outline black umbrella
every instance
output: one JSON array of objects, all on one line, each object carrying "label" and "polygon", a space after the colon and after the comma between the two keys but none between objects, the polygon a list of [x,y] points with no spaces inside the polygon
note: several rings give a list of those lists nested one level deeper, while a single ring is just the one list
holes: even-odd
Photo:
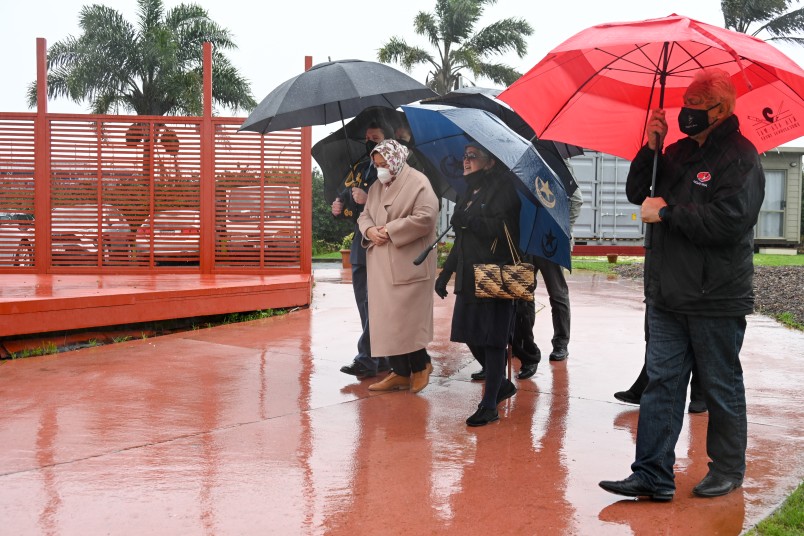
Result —
[{"label": "black umbrella", "polygon": [[[324,180],[324,198],[330,204],[345,188],[344,180],[355,163],[366,157],[365,138],[366,127],[373,122],[386,127],[393,133],[400,127],[410,128],[403,112],[383,107],[371,107],[362,111],[344,126],[313,145],[311,153],[320,167]],[[413,165],[420,168],[430,180],[436,195],[453,201],[457,200],[457,194],[453,188],[439,173],[435,172],[428,160],[422,157],[411,143],[409,147],[414,155]]]},{"label": "black umbrella", "polygon": [[569,196],[579,187],[563,159],[585,154],[581,147],[560,142],[536,139],[533,129],[507,104],[496,98],[502,91],[498,89],[474,87],[465,87],[440,96],[424,99],[421,104],[444,104],[464,108],[473,108],[485,110],[497,116],[512,130],[524,138],[531,141],[547,165],[552,168],[561,180]]},{"label": "black umbrella", "polygon": [[408,124],[402,112],[391,108],[374,106],[363,110],[341,128],[322,139],[312,147],[311,154],[318,164],[324,177],[324,196],[327,202],[331,203],[344,187],[344,180],[352,166],[360,160],[366,157],[365,137],[367,126],[373,122],[386,127],[391,131],[385,135],[391,135],[398,126]]},{"label": "black umbrella", "polygon": [[286,81],[269,93],[242,124],[239,129],[263,133],[305,126],[322,125],[353,117],[370,106],[380,106],[394,109],[401,105],[436,95],[433,91],[404,73],[380,63],[351,59],[321,63]]}]

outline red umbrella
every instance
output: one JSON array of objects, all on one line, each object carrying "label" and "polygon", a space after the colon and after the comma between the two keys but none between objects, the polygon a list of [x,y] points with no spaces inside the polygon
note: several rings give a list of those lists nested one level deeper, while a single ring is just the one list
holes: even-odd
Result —
[{"label": "red umbrella", "polygon": [[665,108],[670,129],[664,144],[669,144],[682,137],[676,122],[685,91],[696,71],[706,67],[717,67],[730,73],[738,95],[735,113],[739,117],[742,133],[762,152],[804,135],[804,71],[793,61],[769,44],[753,37],[706,24],[675,14],[664,18],[597,25],[580,32],[557,47],[499,96],[532,126],[538,137],[560,141],[631,159],[645,142],[645,129],[650,109]]}]

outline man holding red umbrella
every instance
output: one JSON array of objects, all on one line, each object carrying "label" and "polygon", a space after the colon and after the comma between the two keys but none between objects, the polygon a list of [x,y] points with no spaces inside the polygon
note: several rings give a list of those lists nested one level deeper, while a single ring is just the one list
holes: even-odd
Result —
[{"label": "man holding red umbrella", "polygon": [[635,155],[625,187],[630,202],[641,205],[642,222],[653,224],[652,245],[646,252],[644,283],[650,337],[647,348],[648,383],[641,400],[633,474],[623,481],[600,481],[601,488],[616,494],[669,502],[674,497],[674,448],[682,426],[687,387],[693,365],[699,375],[709,413],[706,450],[711,460],[708,473],[692,492],[699,497],[722,496],[741,486],[744,477],[747,428],[745,392],[739,355],[746,328],[745,316],[753,311],[753,231],[764,196],[765,181],[756,147],[741,133],[735,112],[736,90],[726,71],[707,69],[699,72],[684,93],[684,104],[678,117],[679,129],[688,136],[670,145],[658,159],[655,197],[650,197],[655,147],[660,146],[668,130],[664,110],[654,110],[647,124],[648,143]]}]

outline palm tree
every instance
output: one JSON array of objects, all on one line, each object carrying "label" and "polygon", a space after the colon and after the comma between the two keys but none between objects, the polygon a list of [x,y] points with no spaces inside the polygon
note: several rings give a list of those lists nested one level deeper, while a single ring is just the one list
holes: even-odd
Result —
[{"label": "palm tree", "polygon": [[804,45],[804,37],[795,33],[804,33],[804,8],[790,9],[791,5],[798,2],[798,0],[721,0],[721,6],[726,28],[753,36],[770,35],[764,40],[769,41],[777,40],[789,42],[800,45]]},{"label": "palm tree", "polygon": [[[136,27],[123,18],[119,12],[107,6],[96,4],[82,7],[78,22],[84,34],[77,37],[69,36],[51,46],[48,52],[48,77],[47,92],[49,97],[66,97],[76,102],[89,101],[92,113],[102,114],[121,109],[139,115],[202,115],[202,44],[209,41],[213,46],[213,100],[218,104],[232,108],[249,110],[256,105],[247,82],[231,64],[222,51],[236,48],[228,30],[213,22],[204,9],[194,4],[181,4],[166,12],[162,0],[138,0],[138,23]],[[36,84],[32,83],[28,91],[28,102],[30,107],[36,106]]]},{"label": "palm tree", "polygon": [[427,85],[441,95],[455,88],[463,70],[468,70],[476,77],[485,77],[498,84],[508,86],[522,75],[505,64],[490,62],[488,58],[493,55],[500,55],[512,50],[522,59],[528,49],[524,38],[534,33],[532,27],[522,19],[514,18],[503,19],[474,32],[474,28],[483,13],[485,6],[494,4],[497,0],[436,0],[435,13],[419,12],[414,20],[414,29],[417,34],[426,37],[437,52],[437,56],[421,48],[408,45],[403,38],[393,37],[379,50],[378,59],[385,63],[395,62],[401,64],[409,72],[414,65],[429,64],[431,68],[426,79]]}]

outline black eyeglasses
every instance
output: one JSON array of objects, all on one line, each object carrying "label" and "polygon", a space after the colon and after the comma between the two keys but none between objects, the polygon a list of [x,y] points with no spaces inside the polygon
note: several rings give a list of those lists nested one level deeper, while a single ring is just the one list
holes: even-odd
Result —
[{"label": "black eyeglasses", "polygon": [[463,159],[466,160],[468,159],[469,160],[480,158],[482,156],[475,153],[464,153],[463,155]]}]

